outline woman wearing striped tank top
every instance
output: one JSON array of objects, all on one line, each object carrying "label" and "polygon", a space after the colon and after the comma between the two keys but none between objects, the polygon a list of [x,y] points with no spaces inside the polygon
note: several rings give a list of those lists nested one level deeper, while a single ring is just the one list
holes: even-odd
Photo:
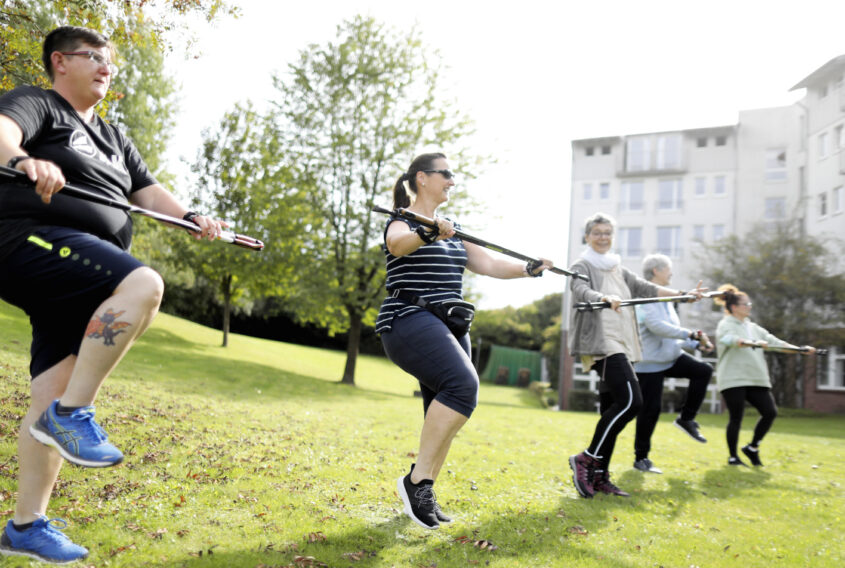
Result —
[{"label": "woman wearing striped tank top", "polygon": [[540,275],[553,264],[547,260],[530,266],[503,258],[495,258],[483,248],[455,237],[456,224],[447,218],[436,217],[437,208],[448,201],[450,190],[456,185],[445,156],[441,152],[419,155],[396,183],[394,189],[394,208],[403,208],[437,220],[438,230],[430,229],[412,221],[395,217],[389,219],[384,232],[388,296],[383,303],[376,324],[387,356],[401,368],[419,380],[423,398],[424,420],[416,462],[408,474],[398,478],[397,488],[404,504],[404,510],[414,522],[425,528],[434,529],[451,520],[438,506],[432,487],[445,460],[453,438],[471,415],[476,405],[479,380],[471,361],[469,333],[457,338],[433,312],[407,301],[409,295],[434,305],[450,300],[462,300],[462,278],[465,267],[475,273],[505,279]]}]

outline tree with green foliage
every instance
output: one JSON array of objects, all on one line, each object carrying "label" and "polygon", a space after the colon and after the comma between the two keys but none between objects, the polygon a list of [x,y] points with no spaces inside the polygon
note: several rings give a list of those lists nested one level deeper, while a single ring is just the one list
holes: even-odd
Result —
[{"label": "tree with green foliage", "polygon": [[362,325],[373,323],[384,292],[385,269],[381,243],[386,218],[371,211],[373,204],[389,204],[391,187],[416,154],[427,148],[445,149],[455,164],[461,164],[464,175],[472,165],[458,144],[471,130],[470,121],[440,95],[440,66],[437,54],[428,54],[414,29],[396,32],[372,18],[358,17],[338,25],[336,40],[323,45],[309,45],[289,67],[287,73],[273,78],[279,94],[272,112],[285,150],[281,158],[291,164],[294,186],[304,195],[315,218],[305,235],[304,264],[298,275],[290,304],[302,321],[320,324],[332,333],[348,331],[347,358],[342,382],[353,385]]},{"label": "tree with green foliage", "polygon": [[[845,249],[842,242],[805,234],[796,220],[773,225],[757,226],[743,236],[733,235],[703,247],[700,259],[705,277],[709,282],[733,284],[750,295],[754,303],[753,319],[776,336],[797,345],[841,345],[845,339],[845,277],[842,273],[839,262]],[[769,353],[773,382],[773,392],[780,405],[793,407],[798,406],[805,359],[791,355]]]},{"label": "tree with green foliage", "polygon": [[[44,36],[59,25],[77,25],[95,29],[110,37],[118,49],[133,46],[153,46],[161,52],[167,50],[166,33],[176,28],[187,29],[187,16],[198,15],[210,22],[221,15],[237,16],[238,10],[223,0],[4,0],[0,11],[0,94],[22,84],[50,87],[40,61]],[[107,102],[116,100],[114,93]]]},{"label": "tree with green foliage", "polygon": [[259,253],[232,246],[189,246],[173,241],[165,254],[188,268],[198,277],[216,285],[223,308],[223,347],[228,345],[229,324],[232,307],[243,298],[257,298],[263,295],[284,295],[284,284],[295,280],[295,258],[300,254],[310,217],[292,183],[289,167],[277,158],[281,154],[280,141],[271,122],[261,117],[249,103],[237,106],[223,117],[218,128],[203,132],[203,145],[192,168],[198,178],[190,196],[197,211],[230,221],[235,232],[247,234],[265,242],[265,249]]}]

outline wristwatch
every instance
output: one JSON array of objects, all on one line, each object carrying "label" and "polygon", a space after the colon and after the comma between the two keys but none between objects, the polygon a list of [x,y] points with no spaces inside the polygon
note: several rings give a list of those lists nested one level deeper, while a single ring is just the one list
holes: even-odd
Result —
[{"label": "wristwatch", "polygon": [[15,169],[16,165],[20,162],[28,159],[32,159],[34,157],[27,155],[20,155],[11,158],[8,162],[7,165],[8,168]]}]

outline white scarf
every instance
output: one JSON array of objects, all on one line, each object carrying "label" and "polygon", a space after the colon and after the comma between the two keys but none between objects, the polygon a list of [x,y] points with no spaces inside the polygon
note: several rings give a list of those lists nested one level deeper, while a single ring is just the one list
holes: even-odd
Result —
[{"label": "white scarf", "polygon": [[619,265],[621,262],[621,257],[619,254],[611,253],[600,254],[591,247],[588,246],[581,254],[581,258],[585,260],[592,265],[597,268],[608,271]]}]

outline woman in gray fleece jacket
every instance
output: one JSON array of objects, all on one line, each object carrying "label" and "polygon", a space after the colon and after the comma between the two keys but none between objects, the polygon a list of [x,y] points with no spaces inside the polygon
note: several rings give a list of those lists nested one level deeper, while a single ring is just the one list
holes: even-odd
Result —
[{"label": "woman in gray fleece jacket", "polygon": [[[654,284],[638,276],[622,265],[620,256],[611,252],[615,222],[609,215],[597,213],[585,220],[584,241],[588,246],[570,269],[589,276],[589,282],[571,279],[572,302],[609,302],[612,309],[580,312],[572,310],[570,349],[573,356],[580,356],[583,368],[595,370],[600,377],[600,417],[590,444],[584,452],[570,457],[574,485],[581,496],[588,498],[599,492],[628,497],[630,495],[611,483],[608,469],[617,436],[628,422],[635,418],[642,405],[642,396],[632,363],[641,360],[641,349],[634,309],[619,307],[622,300],[630,298],[680,295],[684,292]],[[697,288],[689,293],[700,298],[702,289]]]}]

